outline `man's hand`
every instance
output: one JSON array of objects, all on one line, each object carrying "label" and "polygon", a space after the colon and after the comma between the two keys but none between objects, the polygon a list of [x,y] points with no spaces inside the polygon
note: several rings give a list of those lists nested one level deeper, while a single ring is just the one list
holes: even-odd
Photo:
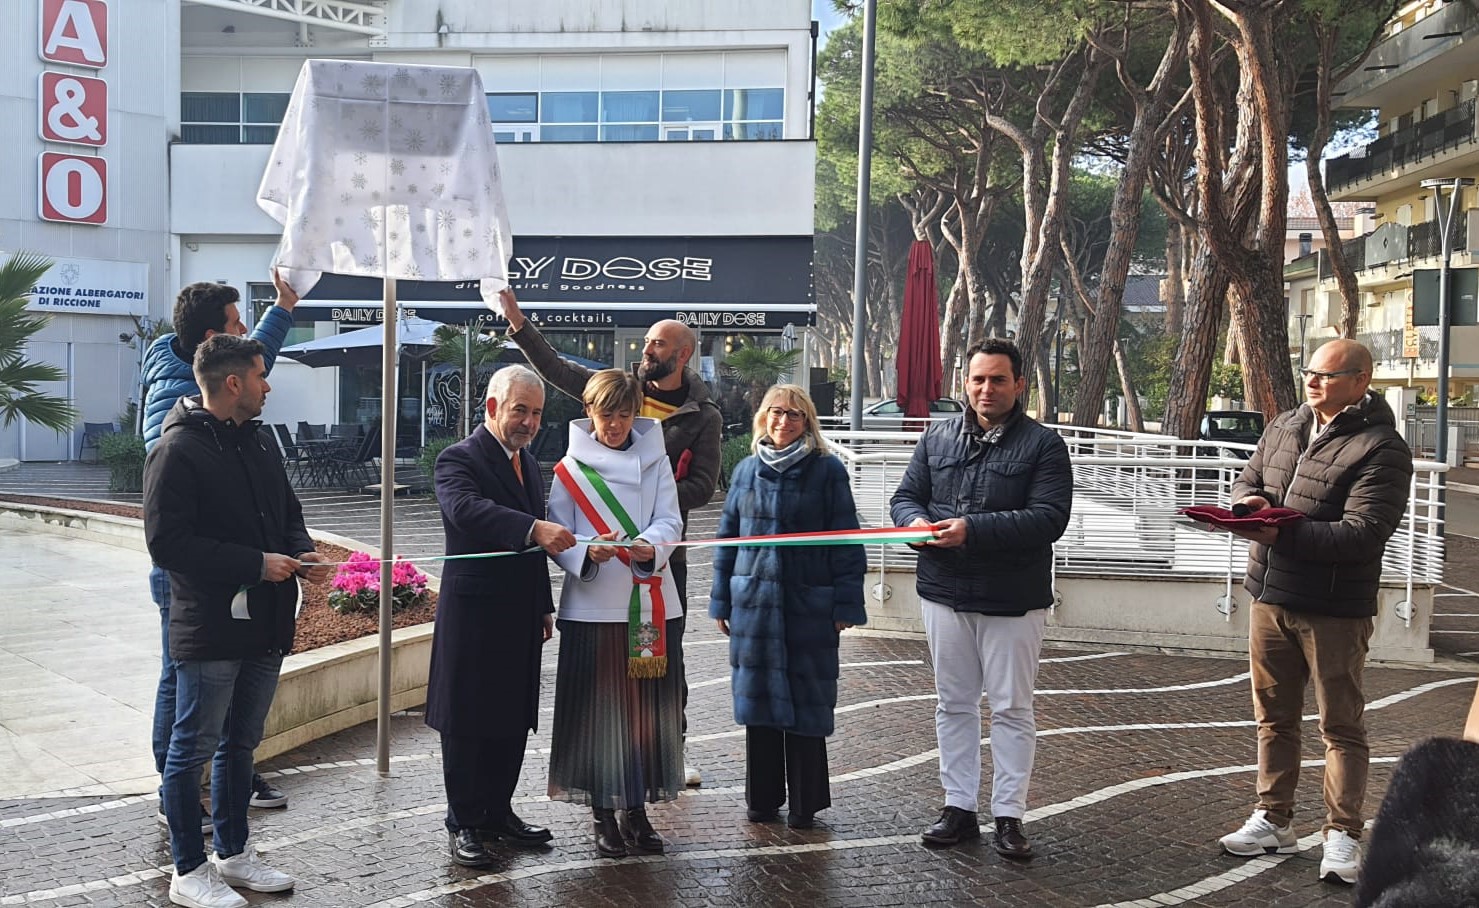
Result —
[{"label": "man's hand", "polygon": [[959,547],[965,543],[967,534],[966,521],[962,518],[956,517],[930,524],[925,521],[925,526],[932,526],[935,531],[935,539],[926,544],[943,548]]},{"label": "man's hand", "polygon": [[[593,563],[602,564],[617,556],[619,549],[613,546],[590,545],[587,550],[587,556]],[[613,541],[617,540],[617,532],[613,531],[594,537],[595,540]]]},{"label": "man's hand", "polygon": [[1250,513],[1270,507],[1270,502],[1262,496],[1255,495],[1245,497],[1234,503],[1234,506],[1241,505],[1247,508]]},{"label": "man's hand", "polygon": [[512,288],[506,288],[499,292],[499,300],[503,310],[503,314],[509,324],[509,329],[512,333],[522,329],[527,320],[520,308]]},{"label": "man's hand", "polygon": [[[917,527],[932,528],[933,524],[925,518],[921,517],[916,517],[908,526],[912,528]],[[930,543],[922,542],[920,543],[907,543],[908,546],[915,549],[919,549]]]},{"label": "man's hand", "polygon": [[855,626],[852,624],[839,621],[834,623],[838,633]]},{"label": "man's hand", "polygon": [[299,301],[300,297],[280,274],[275,266],[272,270],[272,280],[277,293],[275,304],[291,313]]},{"label": "man's hand", "polygon": [[279,553],[264,553],[263,560],[264,564],[263,579],[270,582],[280,582],[292,577],[301,566],[299,560]]},{"label": "man's hand", "polygon": [[730,636],[730,630],[728,621],[725,619],[715,619],[719,630],[726,636]]},{"label": "man's hand", "polygon": [[570,548],[576,544],[575,536],[566,528],[556,523],[536,519],[532,529],[531,537],[534,542],[550,554],[558,554]]},{"label": "man's hand", "polygon": [[639,537],[629,549],[630,556],[634,562],[646,562],[654,560],[656,554],[654,546]]},{"label": "man's hand", "polygon": [[554,626],[554,618],[553,614],[543,614],[542,619],[541,642],[547,642],[552,638]]},{"label": "man's hand", "polygon": [[329,565],[320,563],[326,560],[322,554],[315,550],[299,554],[298,559],[300,566],[297,571],[298,575],[313,583],[321,583],[329,580],[333,570]]}]

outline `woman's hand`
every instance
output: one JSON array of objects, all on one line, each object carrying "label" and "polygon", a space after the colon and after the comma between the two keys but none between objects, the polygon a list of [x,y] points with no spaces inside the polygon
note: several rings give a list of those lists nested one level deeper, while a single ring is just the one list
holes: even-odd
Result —
[{"label": "woman's hand", "polygon": [[638,537],[629,548],[630,555],[633,561],[640,562],[647,562],[655,559],[655,548],[645,540]]},{"label": "woman's hand", "polygon": [[[589,545],[587,555],[591,561],[597,564],[604,564],[618,554],[618,548],[614,546]],[[613,531],[592,538],[596,540],[609,541],[616,541],[617,533]]]},{"label": "woman's hand", "polygon": [[717,626],[721,633],[722,633],[726,636],[730,636],[730,631],[728,621],[725,619],[716,619]]}]

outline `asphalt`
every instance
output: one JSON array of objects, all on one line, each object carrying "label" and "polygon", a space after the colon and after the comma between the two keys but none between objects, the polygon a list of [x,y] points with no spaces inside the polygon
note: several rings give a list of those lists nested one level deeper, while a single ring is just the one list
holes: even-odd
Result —
[{"label": "asphalt", "polygon": [[[1027,826],[1039,856],[1027,865],[1002,860],[986,843],[931,851],[917,837],[941,806],[933,728],[933,687],[922,639],[851,632],[844,635],[837,732],[828,742],[834,801],[813,831],[746,821],[742,735],[732,722],[725,641],[705,617],[708,564],[695,552],[688,651],[690,695],[688,759],[704,772],[704,785],[649,812],[670,845],[665,854],[618,860],[597,858],[583,810],[545,798],[548,727],[533,738],[517,795],[520,814],[556,834],[549,849],[496,848],[497,864],[485,872],[461,869],[447,861],[437,740],[415,710],[392,718],[392,775],[373,773],[373,724],[332,735],[259,766],[291,798],[287,810],[252,811],[252,839],[267,861],[299,878],[292,896],[247,894],[251,903],[312,906],[671,905],[1107,905],[1349,905],[1349,890],[1316,881],[1322,749],[1311,720],[1299,793],[1301,853],[1246,861],[1219,854],[1215,839],[1240,823],[1251,809],[1254,747],[1244,660],[1105,649],[1048,649],[1038,683],[1039,742]],[[147,775],[103,774],[102,766],[147,758],[147,693],[157,666],[157,614],[148,600],[143,555],[35,533],[0,537],[10,570],[0,584],[0,760],[0,905],[167,905],[169,854]],[[1474,690],[1479,604],[1479,541],[1453,536],[1432,639],[1443,659],[1437,668],[1371,666],[1366,675],[1373,766],[1367,810],[1374,812],[1396,761],[1411,742],[1436,733],[1457,734]],[[107,498],[102,470],[27,464],[0,474],[0,492]],[[310,525],[374,540],[379,517],[370,498],[309,492],[305,505]],[[441,542],[433,504],[421,498],[397,502],[398,549],[435,551]],[[85,785],[53,786],[44,777],[44,756],[98,770]],[[543,716],[552,706],[557,639],[544,655]],[[102,695],[136,715],[117,724],[97,724],[109,707]],[[717,512],[699,512],[695,533],[711,532]],[[15,678],[55,678],[17,686]]]}]

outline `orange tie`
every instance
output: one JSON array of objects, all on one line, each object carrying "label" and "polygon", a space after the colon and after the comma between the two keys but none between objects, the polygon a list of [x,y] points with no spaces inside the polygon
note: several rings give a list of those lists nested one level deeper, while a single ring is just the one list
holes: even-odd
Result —
[{"label": "orange tie", "polygon": [[524,481],[522,473],[520,452],[515,451],[511,458],[511,463],[516,477],[522,486]]}]

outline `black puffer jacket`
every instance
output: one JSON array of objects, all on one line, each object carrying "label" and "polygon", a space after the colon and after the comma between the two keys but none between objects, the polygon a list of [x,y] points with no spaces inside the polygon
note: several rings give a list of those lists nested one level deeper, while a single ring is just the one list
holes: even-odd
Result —
[{"label": "black puffer jacket", "polygon": [[1307,519],[1282,526],[1273,546],[1251,543],[1244,587],[1258,600],[1297,611],[1340,617],[1375,616],[1383,550],[1402,518],[1407,505],[1413,468],[1410,449],[1396,431],[1394,415],[1383,398],[1370,391],[1363,399],[1339,412],[1312,444],[1307,444],[1315,414],[1306,403],[1273,419],[1232,490],[1232,501],[1259,494],[1273,505],[1305,513]]},{"label": "black puffer jacket", "polygon": [[953,517],[967,518],[967,542],[958,548],[919,548],[916,586],[921,597],[964,611],[992,614],[1018,614],[1052,605],[1052,544],[1063,535],[1072,506],[1073,474],[1066,446],[1058,434],[1022,414],[1019,406],[998,441],[985,441],[971,413],[932,425],[917,444],[904,477],[891,502],[891,516],[896,526],[906,526],[918,516],[934,522]]},{"label": "black puffer jacket", "polygon": [[[261,431],[256,420],[242,425],[217,420],[193,398],[183,396],[165,419],[162,438],[147,455],[144,476],[144,518],[147,547],[154,562],[169,571],[172,595],[169,632],[170,656],[177,660],[240,659],[290,651],[294,635],[297,579],[273,583],[261,581],[264,551],[295,556],[313,550],[299,502],[289,483],[277,447]],[[248,587],[246,618],[232,615],[232,600],[242,587]]]}]

